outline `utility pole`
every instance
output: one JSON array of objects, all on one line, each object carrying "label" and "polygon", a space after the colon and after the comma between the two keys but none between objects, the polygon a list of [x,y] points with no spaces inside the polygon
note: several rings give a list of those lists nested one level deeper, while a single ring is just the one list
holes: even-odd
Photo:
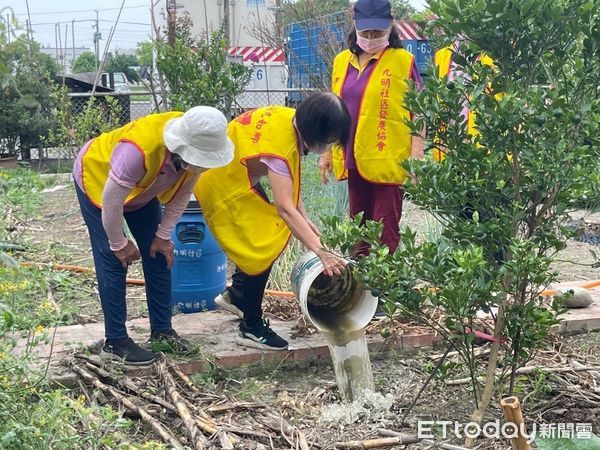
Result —
[{"label": "utility pole", "polygon": [[63,49],[61,33],[61,24],[59,21],[57,24],[58,37],[59,55],[59,64],[60,66],[63,70],[63,77],[64,75],[64,60]]},{"label": "utility pole", "polygon": [[58,49],[59,48],[58,43],[59,30],[58,29],[58,23],[55,23],[55,57],[58,64],[59,60],[59,56]]},{"label": "utility pole", "polygon": [[275,18],[276,32],[278,41],[283,43],[285,38],[284,39],[283,16],[283,9],[281,4],[281,0],[275,0]]},{"label": "utility pole", "polygon": [[76,58],[75,43],[75,28],[74,23],[75,25],[75,21],[73,18],[72,23],[72,63],[74,62]]},{"label": "utility pole", "polygon": [[99,43],[101,39],[101,34],[99,30],[99,11],[95,10],[96,14],[96,18],[94,28],[95,26],[95,31],[93,37],[95,53],[95,69],[98,70],[100,52]]},{"label": "utility pole", "polygon": [[230,0],[223,0],[223,30],[226,43],[229,47],[231,41],[230,34]]},{"label": "utility pole", "polygon": [[176,4],[176,0],[167,0],[167,25],[168,39],[168,43],[173,49],[175,46],[175,33],[176,11],[177,6]]}]

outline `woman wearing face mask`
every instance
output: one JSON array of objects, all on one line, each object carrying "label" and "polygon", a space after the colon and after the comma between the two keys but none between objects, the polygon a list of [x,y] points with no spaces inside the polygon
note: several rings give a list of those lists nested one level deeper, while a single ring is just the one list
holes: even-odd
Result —
[{"label": "woman wearing face mask", "polygon": [[[382,221],[383,227],[381,241],[393,252],[400,243],[399,223],[402,211],[403,191],[400,187],[408,176],[400,164],[409,157],[421,158],[423,154],[423,138],[411,137],[409,129],[403,122],[411,116],[404,106],[404,95],[409,87],[409,80],[413,80],[417,88],[421,88],[421,80],[415,64],[413,55],[403,49],[399,35],[393,23],[389,0],[358,0],[354,7],[354,27],[348,38],[349,49],[337,55],[333,65],[332,82],[332,91],[341,96],[349,110],[352,120],[351,132],[348,139],[321,157],[320,166],[322,182],[327,183],[327,173],[333,171],[337,179],[348,179],[350,215],[363,214],[363,221],[370,220]],[[358,243],[356,254],[368,253],[367,243]]]},{"label": "woman wearing face mask", "polygon": [[[328,275],[339,275],[345,264],[344,260],[326,251],[321,244],[319,230],[307,215],[300,196],[300,157],[309,152],[321,154],[329,150],[334,143],[346,141],[350,127],[350,118],[346,107],[339,97],[331,93],[315,93],[302,102],[297,109],[278,106],[269,106],[246,112],[232,121],[228,128],[228,135],[235,145],[235,157],[228,166],[208,171],[200,179],[195,190],[196,197],[200,202],[207,224],[223,250],[237,267],[230,287],[214,300],[217,304],[243,319],[239,326],[240,344],[266,350],[286,350],[289,343],[276,334],[262,316],[262,300],[272,265],[284,249],[292,234],[320,258]],[[268,181],[272,195],[270,200],[261,184],[261,179]]]},{"label": "woman wearing face mask", "polygon": [[[171,267],[174,247],[170,238],[171,232],[187,205],[194,187],[202,172],[207,169],[227,165],[233,158],[233,144],[227,137],[227,120],[221,112],[212,107],[197,106],[184,113],[176,112],[149,115],[91,140],[83,146],[75,162],[73,174],[81,211],[89,232],[105,326],[106,340],[101,353],[108,357],[122,360],[129,365],[151,364],[157,356],[135,343],[128,337],[126,327],[126,276],[129,265],[140,258],[143,266],[152,340],[165,341],[174,349],[186,352],[188,345],[171,327]],[[136,242],[129,240],[123,232],[124,220]],[[161,204],[165,205],[163,214]]]}]

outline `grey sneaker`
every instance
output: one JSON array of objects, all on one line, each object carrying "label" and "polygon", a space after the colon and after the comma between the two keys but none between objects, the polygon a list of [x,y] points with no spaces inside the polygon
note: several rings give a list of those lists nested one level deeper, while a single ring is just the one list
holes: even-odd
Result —
[{"label": "grey sneaker", "polygon": [[128,337],[123,339],[115,340],[106,340],[101,352],[101,356],[105,358],[120,361],[127,365],[142,366],[151,365],[156,359],[157,355],[141,347]]},{"label": "grey sneaker", "polygon": [[235,315],[240,319],[244,319],[244,314],[242,310],[237,307],[233,302],[229,293],[226,289],[219,295],[213,301],[221,308],[226,310],[231,313]]},{"label": "grey sneaker", "polygon": [[265,350],[288,350],[288,342],[279,336],[270,328],[269,320],[263,319],[259,325],[248,327],[243,320],[239,326],[239,338],[237,339],[237,343],[244,346]]}]

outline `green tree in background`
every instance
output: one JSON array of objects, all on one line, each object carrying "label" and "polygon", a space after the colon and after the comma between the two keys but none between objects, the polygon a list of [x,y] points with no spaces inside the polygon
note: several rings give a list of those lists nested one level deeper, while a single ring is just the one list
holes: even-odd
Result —
[{"label": "green tree in background", "polygon": [[137,44],[136,54],[138,61],[140,65],[152,66],[152,53],[154,47],[152,41],[144,41]]},{"label": "green tree in background", "polygon": [[29,41],[24,35],[9,43],[5,40],[0,39],[0,71],[1,75],[0,94],[0,136],[4,138],[0,143],[0,153],[9,154],[15,154],[19,150],[24,159],[30,159],[30,148],[39,145],[41,140],[53,125],[55,104],[52,95],[58,67],[51,57],[41,52],[39,44],[34,41]]},{"label": "green tree in background", "polygon": [[[305,20],[313,20],[317,17],[342,11],[351,11],[348,0],[284,0],[282,4],[284,20],[285,24],[297,22]],[[407,19],[416,12],[415,8],[411,6],[408,0],[391,0],[392,12],[395,19]]]},{"label": "green tree in background", "polygon": [[395,19],[402,20],[409,20],[416,11],[414,7],[410,4],[408,0],[391,0],[392,10],[393,15]]},{"label": "green tree in background", "polygon": [[242,64],[229,62],[227,58],[227,49],[222,30],[210,34],[209,39],[205,37],[198,38],[192,35],[192,23],[188,15],[178,18],[175,31],[176,38],[174,48],[169,45],[165,36],[157,43],[158,57],[157,64],[158,70],[162,72],[170,87],[169,98],[171,109],[180,110],[186,110],[195,105],[206,105],[218,108],[226,115],[231,115],[236,96],[240,94],[248,84],[251,74],[251,69]]},{"label": "green tree in background", "polygon": [[138,58],[134,55],[117,53],[111,58],[107,61],[104,67],[104,72],[124,72],[127,78],[130,82],[137,82],[141,79],[138,71],[132,68],[139,65]]},{"label": "green tree in background", "polygon": [[71,69],[73,73],[77,73],[92,72],[96,70],[96,58],[94,52],[86,51],[81,54],[73,61]]}]

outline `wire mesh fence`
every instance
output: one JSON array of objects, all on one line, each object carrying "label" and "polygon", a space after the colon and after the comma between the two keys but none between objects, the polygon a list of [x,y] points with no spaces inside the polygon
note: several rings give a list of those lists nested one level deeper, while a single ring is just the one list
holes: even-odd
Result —
[{"label": "wire mesh fence", "polygon": [[[149,91],[138,91],[129,93],[110,92],[106,93],[68,93],[68,119],[63,139],[51,144],[48,140],[40,139],[38,144],[33,146],[26,152],[21,152],[20,158],[22,162],[28,162],[33,166],[59,169],[63,166],[69,165],[81,146],[88,140],[105,131],[116,128],[141,117],[154,113],[167,111],[169,107],[160,101],[163,97],[161,93]],[[317,90],[301,88],[299,89],[258,89],[246,90],[239,94],[229,114],[231,119],[247,110],[270,105],[278,105],[295,107],[305,98]]]},{"label": "wire mesh fence", "polygon": [[[118,123],[123,124],[137,119],[146,115],[167,110],[160,102],[161,94],[157,92],[145,91],[140,91],[129,93],[95,93],[93,97],[95,98],[94,102],[98,105],[103,105],[108,113],[111,103],[115,104],[118,111]],[[298,89],[260,89],[246,90],[237,96],[233,109],[230,113],[232,118],[238,114],[249,109],[253,109],[269,105],[279,105],[295,107],[305,98],[317,90],[300,88]],[[91,93],[71,93],[69,97],[72,116],[78,116],[84,112],[92,97]],[[107,99],[113,99],[112,103]]]}]

